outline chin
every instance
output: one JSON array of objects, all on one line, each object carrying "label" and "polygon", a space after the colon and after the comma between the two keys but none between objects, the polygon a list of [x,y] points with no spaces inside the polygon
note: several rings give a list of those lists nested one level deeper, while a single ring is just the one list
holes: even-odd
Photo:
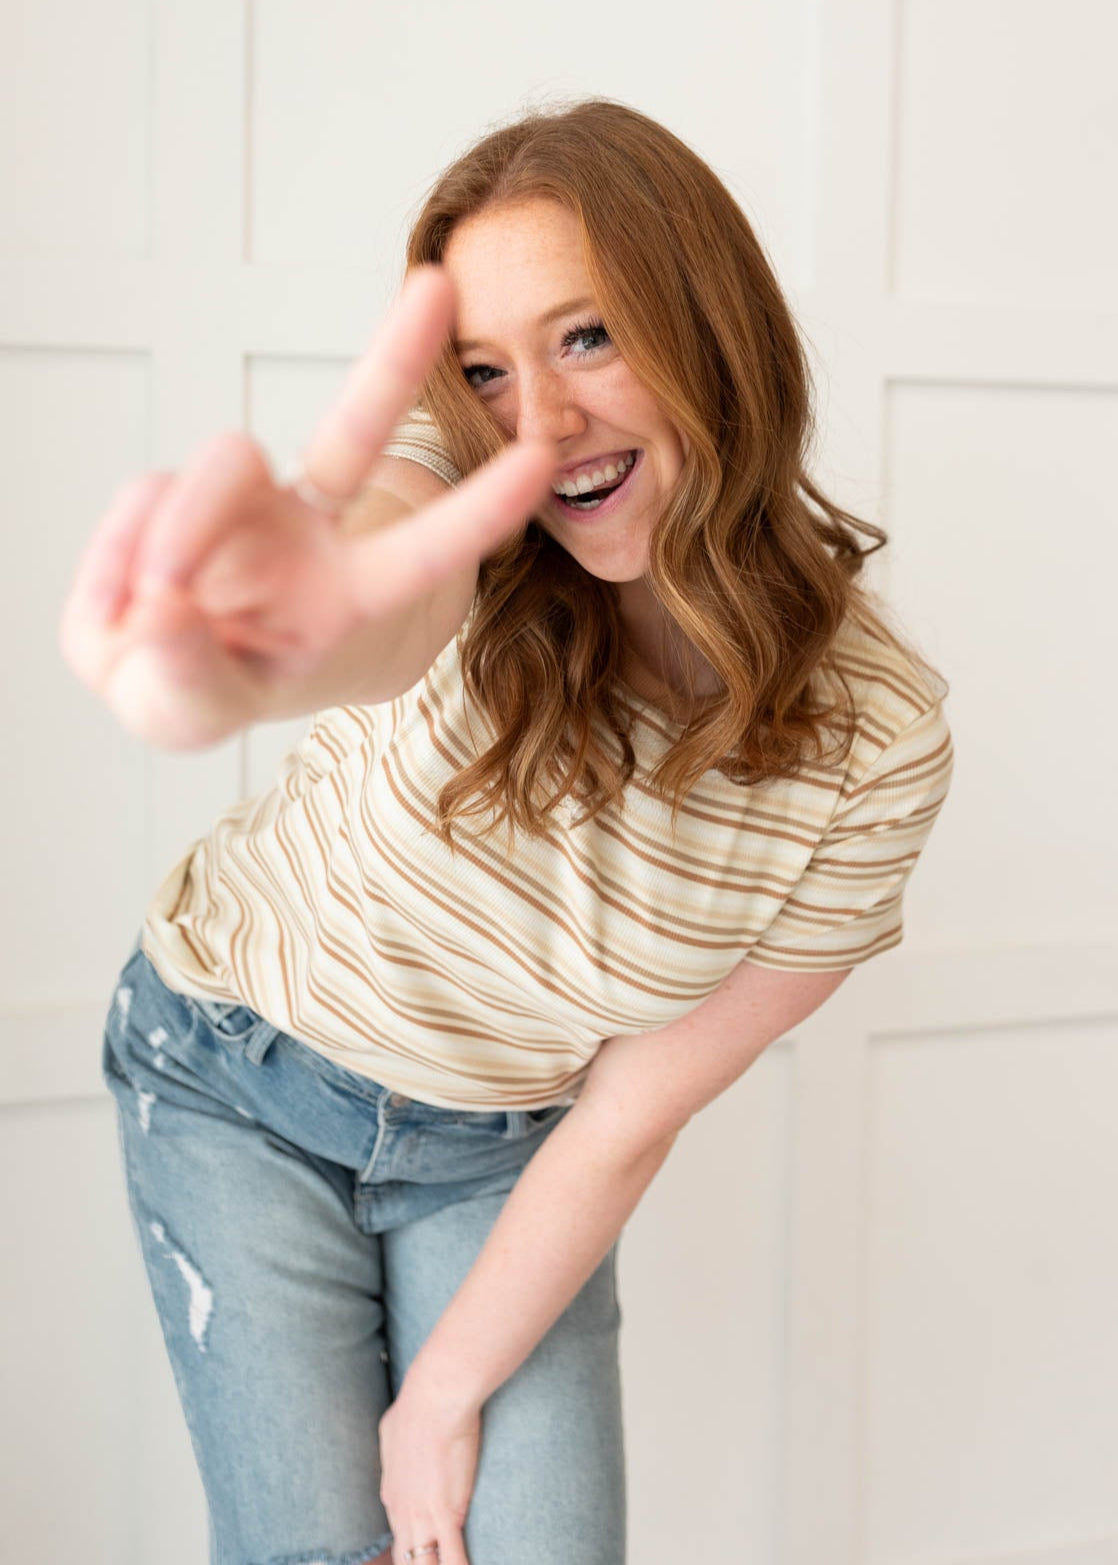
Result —
[{"label": "chin", "polygon": [[618,567],[614,568],[596,567],[579,562],[588,574],[598,580],[620,586],[642,580],[647,574],[647,564],[643,567]]},{"label": "chin", "polygon": [[647,575],[649,566],[647,548],[630,551],[598,551],[571,546],[570,542],[545,528],[553,538],[587,574],[599,580],[619,584],[638,580]]},{"label": "chin", "polygon": [[649,568],[648,548],[619,552],[611,557],[578,559],[588,573],[604,580],[619,584],[637,581],[647,576]]}]

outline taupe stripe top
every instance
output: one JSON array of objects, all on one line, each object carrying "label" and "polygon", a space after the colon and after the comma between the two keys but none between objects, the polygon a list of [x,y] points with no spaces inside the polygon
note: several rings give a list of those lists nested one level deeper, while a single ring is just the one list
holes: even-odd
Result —
[{"label": "taupe stripe top", "polygon": [[[147,909],[143,947],[171,988],[205,998],[238,999],[331,1060],[408,1096],[452,1109],[527,1108],[572,1101],[603,1038],[660,1027],[699,1003],[743,957],[768,967],[818,971],[858,964],[901,943],[903,890],[947,793],[954,759],[943,708],[901,650],[851,627],[840,640],[841,665],[859,706],[858,731],[846,762],[836,768],[808,765],[797,778],[748,788],[711,770],[689,794],[672,837],[669,805],[652,791],[646,778],[678,727],[625,687],[638,766],[621,802],[581,825],[569,808],[542,839],[515,839],[459,821],[453,856],[432,830],[439,787],[474,750],[465,714],[456,640],[448,644],[416,687],[389,703],[322,710],[264,794],[233,804],[168,873]],[[428,429],[411,423],[389,449],[457,478]]]}]

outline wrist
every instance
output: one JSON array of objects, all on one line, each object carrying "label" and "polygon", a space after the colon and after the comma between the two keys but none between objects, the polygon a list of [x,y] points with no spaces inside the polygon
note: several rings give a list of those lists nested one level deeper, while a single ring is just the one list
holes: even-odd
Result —
[{"label": "wrist", "polygon": [[429,1351],[430,1338],[408,1369],[401,1384],[398,1399],[406,1397],[409,1402],[429,1408],[438,1413],[456,1416],[468,1416],[480,1412],[486,1397],[479,1386],[472,1385],[459,1368],[439,1361],[437,1350]]}]

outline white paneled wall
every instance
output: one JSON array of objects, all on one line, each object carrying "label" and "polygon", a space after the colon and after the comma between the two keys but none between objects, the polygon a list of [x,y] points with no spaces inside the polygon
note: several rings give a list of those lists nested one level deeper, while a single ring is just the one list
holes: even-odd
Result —
[{"label": "white paneled wall", "polygon": [[89,523],[89,493],[109,490],[120,473],[144,464],[148,437],[151,372],[146,356],[94,347],[40,348],[0,346],[0,426],[4,434],[9,566],[4,617],[4,661],[8,669],[3,724],[8,760],[3,779],[4,898],[0,947],[0,995],[4,1007],[32,1011],[106,991],[112,976],[103,966],[108,949],[122,950],[138,922],[138,899],[144,896],[147,800],[145,748],[121,730],[70,675],[56,654],[58,614]]},{"label": "white paneled wall", "polygon": [[897,57],[891,273],[893,289],[904,298],[931,302],[953,300],[993,307],[1025,303],[1047,310],[1069,304],[1113,312],[1118,261],[1118,233],[1112,196],[1115,168],[1114,11],[1099,0],[1066,0],[1060,7],[993,0],[906,0],[897,6]]},{"label": "white paneled wall", "polygon": [[654,1565],[680,1558],[773,1561],[780,1559],[780,1507],[791,1151],[794,1134],[794,1059],[783,1040],[758,1063],[747,1090],[743,1081],[708,1108],[679,1139],[668,1164],[646,1195],[622,1235],[619,1266],[630,1522],[629,1559]]},{"label": "white paneled wall", "polygon": [[175,465],[221,427],[248,427],[280,464],[292,458],[398,283],[408,221],[437,170],[488,125],[548,96],[606,93],[660,118],[714,164],[754,220],[803,325],[819,384],[818,475],[839,500],[891,533],[869,574],[951,684],[955,787],[907,895],[905,947],[873,962],[690,1126],[628,1227],[620,1250],[632,1565],[696,1559],[751,1565],[1108,1565],[1118,1563],[1118,1252],[1114,1232],[1118,946],[1114,691],[1118,513],[1111,479],[1118,426],[1118,104],[1112,88],[1118,16],[1107,0],[699,0],[670,15],[627,0],[539,9],[497,0],[317,1],[13,0],[0,11],[0,416],[7,534],[0,978],[0,1134],[5,1552],[27,1565],[198,1565],[206,1556],[204,1506],[125,1207],[110,1101],[98,1078],[101,1016],[156,879],[239,791],[262,789],[305,723],[275,724],[199,757],[152,754],[122,733],[60,665],[57,614],[82,542],[119,481],[143,467]]},{"label": "white paneled wall", "polygon": [[1084,1019],[981,1030],[954,1029],[874,1042],[872,1051],[866,1138],[864,1295],[863,1448],[864,1561],[961,1559],[1091,1536],[1114,1533],[1115,1406],[1118,1401],[1118,1356],[1112,1350],[1118,1241],[1111,1212],[1118,1176],[1114,1105],[1118,1100],[1118,1024]]},{"label": "white paneled wall", "polygon": [[954,675],[950,712],[964,784],[951,801],[947,827],[967,849],[967,897],[958,897],[959,863],[934,851],[919,872],[923,892],[911,915],[960,943],[1090,940],[1117,927],[1115,789],[1105,783],[1115,766],[1115,728],[1104,716],[1118,665],[1118,618],[1112,608],[1117,548],[1112,454],[1118,449],[1118,395],[1094,388],[1007,382],[894,381],[887,400],[887,486],[895,547],[892,596],[914,624],[927,622],[927,639]]},{"label": "white paneled wall", "polygon": [[110,264],[151,255],[150,196],[152,179],[151,108],[156,85],[152,69],[154,9],[144,0],[102,0],[94,7],[81,7],[68,0],[36,0],[35,4],[8,3],[0,20],[4,46],[0,53],[0,100],[4,105],[4,134],[0,139],[0,252],[7,263],[44,259],[102,261]]}]

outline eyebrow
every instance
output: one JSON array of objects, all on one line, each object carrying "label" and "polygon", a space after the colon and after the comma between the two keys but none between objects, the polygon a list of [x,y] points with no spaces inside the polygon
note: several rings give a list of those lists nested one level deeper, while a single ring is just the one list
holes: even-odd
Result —
[{"label": "eyebrow", "polygon": [[[540,326],[546,326],[567,315],[592,306],[594,302],[588,297],[583,296],[563,303],[546,312],[538,318],[536,324]],[[455,340],[454,349],[459,352],[473,351],[486,345],[482,342],[473,340]]]}]

